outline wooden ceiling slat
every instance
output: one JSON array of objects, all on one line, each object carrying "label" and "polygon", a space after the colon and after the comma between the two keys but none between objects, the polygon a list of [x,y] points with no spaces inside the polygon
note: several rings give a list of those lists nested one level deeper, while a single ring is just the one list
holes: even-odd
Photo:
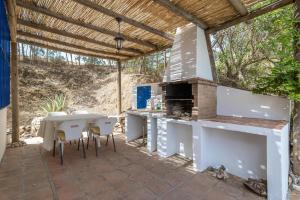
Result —
[{"label": "wooden ceiling slat", "polygon": [[[126,17],[134,21],[154,29],[162,32],[157,35],[152,31],[141,28],[137,24],[126,22],[123,17],[123,22],[121,28],[121,32],[129,37],[146,42],[150,42],[151,47],[132,42],[126,40],[121,53],[136,57],[149,54],[162,48],[172,46],[172,41],[166,39],[159,34],[164,33],[175,33],[176,28],[186,25],[190,22],[196,24],[210,33],[214,32],[253,18],[276,9],[293,2],[293,0],[279,0],[271,5],[262,8],[255,6],[260,0],[153,0],[21,0],[17,0],[21,3],[32,6],[32,10],[24,7],[17,6],[16,10],[18,29],[24,31],[39,35],[40,31],[44,37],[53,39],[70,44],[74,44],[90,49],[94,48],[112,53],[115,48],[114,41],[112,36],[117,29],[117,24],[113,18],[117,15]],[[249,13],[243,16],[243,8],[239,8],[243,4]],[[104,28],[111,34],[104,34],[98,30]],[[37,8],[42,9],[45,14],[33,10]],[[77,23],[82,23],[86,26],[77,25]],[[101,9],[92,6],[98,5]],[[58,17],[67,17],[67,20]],[[70,47],[69,49],[76,50]]]},{"label": "wooden ceiling slat", "polygon": [[110,56],[115,56],[124,57],[128,59],[128,58],[132,57],[132,56],[120,53],[116,54],[116,53],[99,50],[91,48],[87,48],[79,45],[73,44],[72,44],[58,40],[49,38],[39,35],[26,32],[18,30],[17,33],[17,35],[19,35],[35,39],[41,40],[52,43],[57,44],[68,47],[79,49],[81,50],[88,51],[105,55]]},{"label": "wooden ceiling slat", "polygon": [[[23,0],[17,0],[17,6],[32,10],[32,11],[47,15],[51,17],[56,18],[62,21],[92,30],[101,33],[114,37],[118,35],[118,33],[114,31],[113,31],[100,27],[90,24],[82,22],[78,20],[72,19],[74,18],[69,17],[59,14],[58,13],[45,8],[39,7],[32,3],[21,1]],[[134,38],[131,37],[123,34],[121,34],[124,38],[125,40],[141,45],[146,46],[153,49],[157,49],[156,45],[150,42]]]},{"label": "wooden ceiling slat", "polygon": [[[17,22],[19,24],[33,28],[49,32],[60,35],[80,40],[91,43],[98,44],[98,45],[107,47],[115,50],[115,45],[110,44],[96,40],[83,36],[74,34],[69,32],[49,27],[41,24],[37,24],[29,21],[18,19]],[[131,52],[137,54],[142,54],[143,52],[139,51],[141,50],[130,48],[122,48],[121,52]]]},{"label": "wooden ceiling slat", "polygon": [[92,57],[96,57],[101,58],[112,60],[118,60],[117,58],[113,57],[106,56],[102,56],[98,55],[85,53],[83,52],[77,51],[61,48],[56,47],[52,46],[37,42],[33,41],[24,40],[24,39],[17,38],[17,42],[32,45],[37,46],[43,48],[51,49],[52,50],[64,52],[80,55]]},{"label": "wooden ceiling slat", "polygon": [[85,6],[95,10],[109,16],[116,18],[121,18],[124,22],[141,29],[145,30],[149,32],[160,36],[171,41],[173,41],[174,38],[173,35],[169,34],[154,28],[149,26],[145,24],[132,19],[127,17],[124,15],[119,14],[115,12],[100,5],[94,3],[89,0],[72,0],[74,1]]},{"label": "wooden ceiling slat", "polygon": [[200,19],[190,13],[182,8],[179,7],[175,5],[175,4],[168,0],[152,0],[157,3],[178,15],[200,27],[203,29],[206,29],[208,27],[206,23]]}]

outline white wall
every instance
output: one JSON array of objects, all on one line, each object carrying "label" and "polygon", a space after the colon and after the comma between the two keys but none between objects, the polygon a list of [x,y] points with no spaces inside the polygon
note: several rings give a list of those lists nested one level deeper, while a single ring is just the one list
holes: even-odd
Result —
[{"label": "white wall", "polygon": [[204,30],[198,27],[197,28],[197,70],[197,77],[200,77],[209,80],[213,80],[211,65],[208,51],[207,46],[206,38]]},{"label": "white wall", "polygon": [[204,150],[205,152],[205,166],[212,166],[217,167],[222,164],[228,169],[228,172],[244,178],[266,178],[267,176],[266,169],[267,171],[267,146],[266,137],[250,134],[238,132],[229,131],[218,129],[204,128],[205,136]]},{"label": "white wall", "polygon": [[208,52],[207,47],[205,35],[204,31],[198,27],[192,24],[187,25],[177,29],[176,34],[173,45],[171,50],[170,61],[168,66],[165,72],[164,78],[164,82],[180,80],[198,77],[210,80],[212,80],[211,66]]},{"label": "white wall", "polygon": [[290,101],[285,98],[273,96],[254,94],[252,92],[238,89],[230,88],[231,87],[217,86],[217,115],[234,116],[241,117],[258,118],[276,120],[285,120],[289,121],[290,105]]},{"label": "white wall", "polygon": [[0,109],[0,162],[2,158],[5,150],[6,148],[6,133],[7,117],[7,110],[5,107],[4,109]]},{"label": "white wall", "polygon": [[176,151],[178,154],[191,159],[193,158],[193,130],[191,125],[186,125],[174,123],[171,123],[168,125],[172,126],[170,133],[176,135],[176,144],[175,142],[176,147]]},{"label": "white wall", "polygon": [[126,142],[129,142],[138,138],[143,135],[143,130],[146,131],[147,131],[147,127],[146,121],[144,117],[132,114],[126,113],[125,122],[125,128]]}]

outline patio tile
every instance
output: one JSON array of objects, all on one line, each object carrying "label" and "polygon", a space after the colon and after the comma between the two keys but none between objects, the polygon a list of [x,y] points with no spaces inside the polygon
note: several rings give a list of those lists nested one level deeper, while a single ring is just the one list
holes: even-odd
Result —
[{"label": "patio tile", "polygon": [[152,200],[156,199],[156,197],[151,191],[146,188],[141,188],[141,189],[134,191],[127,197],[124,199],[133,200]]},{"label": "patio tile", "polygon": [[178,186],[178,185],[191,179],[194,175],[195,174],[182,169],[177,169],[175,170],[170,171],[172,172],[167,172],[163,177],[164,180],[168,182],[171,186]]},{"label": "patio tile", "polygon": [[[235,179],[232,177],[226,182],[219,181],[212,177],[206,173],[197,173],[191,170],[191,164],[189,160],[178,156],[172,156],[171,158],[163,159],[159,158],[155,152],[151,155],[145,153],[145,147],[138,147],[127,145],[124,140],[124,136],[118,135],[116,139],[117,152],[114,152],[111,143],[107,147],[103,145],[99,150],[99,156],[95,157],[95,150],[92,144],[87,151],[87,158],[83,160],[82,152],[78,152],[75,144],[65,146],[64,166],[61,166],[58,153],[54,159],[51,152],[47,152],[37,145],[29,145],[25,147],[12,149],[7,150],[0,166],[0,188],[1,200],[50,199],[56,196],[61,200],[92,200],[96,199],[107,200],[117,200],[126,199],[130,200],[139,199],[151,200],[152,199],[188,200],[235,199],[241,200],[262,199],[244,188],[240,179]],[[291,195],[291,200],[299,198],[295,195]],[[106,141],[102,139],[102,145]]]},{"label": "patio tile", "polygon": [[81,189],[80,185],[79,185],[76,183],[68,183],[64,185],[56,188],[59,199],[68,200],[81,198],[81,197],[85,196],[84,192]]},{"label": "patio tile", "polygon": [[120,170],[116,170],[111,172],[105,173],[103,173],[104,178],[108,181],[113,185],[115,184],[119,184],[122,181],[128,178],[128,174],[127,174]]},{"label": "patio tile", "polygon": [[217,182],[214,178],[209,176],[205,174],[196,174],[193,178],[186,182],[182,185],[181,184],[180,189],[188,193],[198,197],[202,197],[206,195],[209,192],[216,186]]},{"label": "patio tile", "polygon": [[86,193],[93,195],[93,194],[97,194],[101,192],[101,193],[105,193],[105,192],[113,190],[113,188],[107,180],[106,181],[104,177],[97,177],[97,178],[84,181],[82,181],[80,182],[82,187],[81,189]]},{"label": "patio tile", "polygon": [[89,199],[94,199],[109,200],[121,200],[123,199],[121,195],[116,190],[112,189],[104,192],[100,192],[96,194],[92,195],[89,196]]},{"label": "patio tile", "polygon": [[164,194],[172,189],[171,185],[167,183],[167,182],[160,178],[153,176],[151,179],[144,182],[144,186],[149,189],[155,194],[159,196]]},{"label": "patio tile", "polygon": [[133,181],[129,179],[126,179],[124,180],[118,184],[113,185],[114,189],[119,192],[120,195],[125,198],[126,197],[130,196],[137,191],[143,189],[144,187],[143,185],[137,182]]},{"label": "patio tile", "polygon": [[221,200],[219,199],[226,200],[238,200],[242,199],[242,197],[238,198],[237,198],[230,196],[223,192],[216,190],[212,190],[214,191],[210,191],[203,199],[208,200]]},{"label": "patio tile", "polygon": [[51,189],[49,188],[51,187],[40,187],[42,188],[37,188],[33,191],[31,191],[25,192],[24,197],[25,200],[39,200],[43,199],[44,200],[48,200],[53,199],[53,194]]},{"label": "patio tile", "polygon": [[290,200],[299,200],[300,198],[300,192],[295,190],[291,192],[290,197],[289,195]]},{"label": "patio tile", "polygon": [[187,200],[202,200],[198,198],[200,197],[195,197],[181,190],[174,190],[170,192],[159,198],[159,200],[184,200],[182,199]]}]

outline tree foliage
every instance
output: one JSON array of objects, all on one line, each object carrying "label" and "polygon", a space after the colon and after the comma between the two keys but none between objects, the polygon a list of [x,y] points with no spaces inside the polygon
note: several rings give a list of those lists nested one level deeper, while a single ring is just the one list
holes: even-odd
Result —
[{"label": "tree foliage", "polygon": [[276,94],[281,95],[286,95],[293,99],[299,99],[299,63],[295,61],[293,56],[294,48],[294,39],[300,36],[294,28],[295,21],[293,17],[294,9],[291,5],[283,8],[238,25],[219,32],[214,35],[212,39],[218,77],[219,83],[224,85],[253,90],[258,93]]},{"label": "tree foliage", "polygon": [[[300,62],[295,57],[295,53],[299,50],[296,43],[300,41],[300,32],[299,27],[296,27],[296,23],[300,23],[293,17],[293,13],[289,13],[286,11],[283,13],[288,13],[288,15],[284,14],[280,16],[281,18],[276,21],[275,25],[285,27],[282,31],[276,39],[277,40],[270,40],[270,45],[277,47],[277,52],[278,62],[274,63],[274,67],[272,68],[271,73],[260,77],[257,81],[257,86],[254,90],[254,92],[263,93],[268,93],[282,95],[287,96],[291,99],[296,101],[300,101]],[[295,11],[291,7],[290,10]]]}]

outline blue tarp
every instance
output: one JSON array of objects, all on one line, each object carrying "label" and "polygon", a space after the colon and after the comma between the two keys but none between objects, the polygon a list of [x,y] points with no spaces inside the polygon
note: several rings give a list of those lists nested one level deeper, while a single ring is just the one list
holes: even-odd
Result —
[{"label": "blue tarp", "polygon": [[0,0],[0,109],[4,108],[10,104],[10,33],[9,29],[8,20],[5,7],[5,0]]},{"label": "blue tarp", "polygon": [[147,105],[147,100],[151,98],[151,86],[138,86],[137,89],[137,109],[145,109]]}]

